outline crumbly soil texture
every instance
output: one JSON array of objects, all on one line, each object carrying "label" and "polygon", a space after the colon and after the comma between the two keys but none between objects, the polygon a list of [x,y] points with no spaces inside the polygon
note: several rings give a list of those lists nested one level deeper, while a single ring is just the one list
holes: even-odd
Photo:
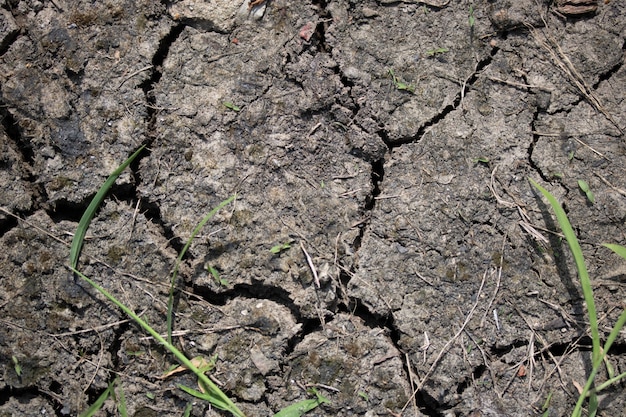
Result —
[{"label": "crumbly soil texture", "polygon": [[[142,144],[147,147],[116,181],[88,228],[78,267],[164,335],[171,276],[177,257],[203,216],[232,195],[237,196],[202,228],[182,260],[175,283],[173,341],[188,357],[217,358],[210,376],[247,416],[271,416],[283,407],[311,397],[312,388],[330,400],[306,414],[312,416],[562,416],[571,413],[591,368],[589,320],[573,258],[560,233],[553,212],[527,181],[533,178],[554,194],[564,207],[580,240],[592,281],[603,341],[626,305],[626,263],[600,244],[626,242],[626,99],[626,0],[589,1],[587,5],[541,0],[268,0],[249,5],[247,0],[0,0],[0,416],[74,416],[91,406],[113,381],[115,390],[96,415],[115,416],[124,403],[129,416],[227,416],[178,387],[198,387],[192,373],[164,374],[177,360],[89,284],[69,271],[69,246],[81,216],[107,177]],[[599,391],[600,416],[626,415],[623,381]],[[626,372],[626,335],[622,330],[596,380]],[[578,183],[585,180],[591,193],[585,193]]]}]

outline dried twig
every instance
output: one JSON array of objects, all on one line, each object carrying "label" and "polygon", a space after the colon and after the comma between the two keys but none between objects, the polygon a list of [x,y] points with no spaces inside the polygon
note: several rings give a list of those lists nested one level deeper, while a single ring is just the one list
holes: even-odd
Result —
[{"label": "dried twig", "polygon": [[[480,324],[480,327],[482,327],[487,315],[497,296],[498,292],[500,288],[502,272],[503,264],[503,260],[506,240],[507,238],[506,234],[503,238],[500,256],[499,262],[500,264],[497,270],[496,279],[496,286],[493,294],[486,309]],[[495,324],[499,327],[497,323]]]},{"label": "dried twig", "polygon": [[[409,376],[409,382],[412,390],[415,386],[414,383],[412,367],[411,367],[409,355],[405,352],[405,359],[408,372]],[[418,410],[415,398],[414,396],[412,402],[416,417],[418,416]]]},{"label": "dried twig", "polygon": [[[577,88],[580,92],[588,101],[594,107],[600,112],[618,129],[620,133],[624,134],[624,132],[615,119],[612,117],[594,94],[592,89],[587,83],[561,48],[554,38],[545,33],[541,37],[539,31],[531,25],[527,25],[528,29],[538,45],[544,48],[549,54],[557,65]],[[548,25],[542,15],[543,22],[547,31]]]},{"label": "dried twig", "polygon": [[438,365],[440,360],[450,347],[461,334],[471,319],[476,308],[481,299],[480,295],[484,286],[488,271],[485,271],[478,291],[475,297],[476,301],[468,313],[460,329],[456,333],[442,348],[426,373],[415,389],[412,394],[403,407],[402,411],[404,411],[413,400],[417,394],[424,386],[426,381]]},{"label": "dried twig", "polygon": [[497,165],[496,164],[491,174],[490,184],[488,186],[493,195],[496,199],[497,203],[510,208],[516,208],[521,218],[519,222],[520,227],[532,236],[538,241],[548,245],[549,240],[546,238],[538,231],[536,226],[532,225],[528,215],[517,198],[513,196],[514,202],[512,202],[505,200],[496,192],[495,185]]},{"label": "dried twig", "polygon": [[120,83],[118,87],[118,89],[122,87],[125,82],[142,72],[149,70],[153,68],[153,65],[148,65],[132,73],[123,79]]},{"label": "dried twig", "polygon": [[314,279],[315,285],[316,283],[317,288],[321,288],[318,274],[314,265],[312,259],[306,250],[303,243],[301,242],[300,241],[300,245],[303,252],[306,258],[308,266],[312,272]]}]

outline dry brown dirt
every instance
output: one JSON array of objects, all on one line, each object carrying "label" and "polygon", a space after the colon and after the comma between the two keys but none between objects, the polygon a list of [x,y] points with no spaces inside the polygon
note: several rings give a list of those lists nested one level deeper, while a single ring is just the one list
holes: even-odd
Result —
[{"label": "dry brown dirt", "polygon": [[[0,323],[0,416],[73,416],[90,406],[116,377],[130,416],[180,416],[191,401],[193,417],[225,415],[178,389],[177,384],[195,385],[192,375],[159,378],[175,360],[121,312],[68,270],[69,244],[83,212],[107,176],[141,144],[148,147],[120,177],[89,227],[79,267],[164,334],[169,281],[176,258],[202,216],[235,192],[236,200],[218,213],[196,237],[181,266],[175,302],[175,342],[189,357],[218,355],[213,377],[248,416],[266,416],[309,396],[305,389],[314,387],[330,400],[307,416],[561,416],[570,414],[591,367],[588,320],[573,260],[560,236],[551,210],[529,184],[528,177],[546,186],[563,204],[581,242],[593,282],[602,338],[606,337],[626,304],[625,263],[599,244],[626,242],[625,64],[626,0],[600,1],[591,13],[543,0],[362,0],[268,0],[250,10],[247,0],[0,0]],[[600,392],[600,416],[626,415],[623,381]],[[626,372],[626,337],[623,330],[607,358],[617,373]],[[115,400],[109,399],[98,415],[118,415]],[[586,180],[596,199],[591,203],[577,181]]]}]

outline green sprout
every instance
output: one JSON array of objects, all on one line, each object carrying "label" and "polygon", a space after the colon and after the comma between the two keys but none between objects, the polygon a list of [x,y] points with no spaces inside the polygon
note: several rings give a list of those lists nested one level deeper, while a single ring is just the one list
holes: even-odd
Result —
[{"label": "green sprout", "polygon": [[233,195],[219,204],[205,215],[205,217],[197,224],[182,250],[180,252],[175,264],[170,283],[170,288],[168,300],[167,317],[167,324],[168,342],[172,343],[172,324],[173,316],[174,294],[178,270],[185,254],[191,245],[192,242],[205,224],[222,208],[227,205],[235,199],[237,195]]},{"label": "green sprout", "polygon": [[22,368],[16,356],[15,357],[13,354],[12,359],[14,365],[14,369],[18,377],[21,377],[22,373]]},{"label": "green sprout", "polygon": [[479,157],[472,160],[474,161],[472,162],[477,163],[481,163],[486,164],[488,165],[490,161],[488,157]]},{"label": "green sprout", "polygon": [[274,417],[299,417],[312,410],[324,403],[330,403],[330,401],[319,393],[316,389],[312,388],[306,392],[316,395],[316,399],[309,399],[301,401],[286,407],[274,415]]},{"label": "green sprout", "polygon": [[425,55],[426,54],[428,56],[433,56],[449,52],[449,49],[444,47],[440,48],[437,48],[426,51]]},{"label": "green sprout", "polygon": [[542,417],[548,417],[549,415],[549,409],[553,393],[551,392],[550,392],[547,397],[543,405],[542,406],[542,410],[543,412]]},{"label": "green sprout", "polygon": [[415,92],[415,86],[411,84],[405,82],[395,75],[395,73],[392,69],[388,69],[388,74],[392,77],[392,81],[395,86],[398,90],[404,90],[413,93]]},{"label": "green sprout", "polygon": [[474,27],[475,21],[473,5],[470,5],[469,10],[469,17],[468,19],[469,27],[472,28]]},{"label": "green sprout", "polygon": [[236,105],[231,102],[223,102],[223,105],[227,108],[236,112],[238,112],[242,109],[240,107]]},{"label": "green sprout", "polygon": [[284,243],[275,245],[271,248],[270,247],[270,252],[274,254],[279,254],[279,253],[288,249],[292,247],[291,246],[292,241],[289,241]]},{"label": "green sprout", "polygon": [[229,281],[221,277],[218,271],[212,266],[208,264],[205,264],[205,268],[213,277],[218,285],[223,286],[227,286],[229,283]]},{"label": "green sprout", "polygon": [[[121,386],[121,382],[119,378],[115,378],[112,382],[109,383],[107,388],[89,408],[81,413],[78,417],[90,417],[95,416],[102,407],[107,399],[111,397],[117,404],[118,411],[120,416],[124,417],[128,416],[124,392]],[[119,399],[116,395],[115,388],[115,384],[119,385]]]},{"label": "green sprout", "polygon": [[587,182],[583,180],[578,180],[578,185],[580,189],[584,192],[588,200],[591,204],[595,204],[595,197],[589,186]]},{"label": "green sprout", "polygon": [[[597,314],[592,286],[581,247],[565,212],[554,196],[530,178],[531,183],[548,201],[553,210],[574,258],[582,288],[584,299],[587,309],[592,342],[592,367],[585,385],[579,397],[571,416],[578,417],[582,415],[583,402],[589,397],[588,411],[590,416],[596,415],[599,406],[597,392],[626,378],[626,372],[616,376],[611,377],[601,385],[595,386],[595,377],[603,363],[613,343],[626,323],[626,309],[623,310],[602,347],[601,344]],[[612,250],[626,260],[626,247],[613,244],[602,244]]]},{"label": "green sprout", "polygon": [[97,210],[101,204],[104,198],[118,177],[143,150],[146,147],[143,145],[116,169],[107,179],[100,188],[92,200],[81,218],[75,234],[72,241],[70,251],[70,266],[73,268],[77,268],[79,256],[83,245],[87,229]]},{"label": "green sprout", "polygon": [[[191,360],[171,342],[171,319],[173,312],[173,291],[179,266],[185,253],[190,246],[192,241],[207,221],[220,209],[234,200],[235,195],[223,201],[203,218],[193,231],[191,236],[177,258],[170,284],[170,293],[168,307],[168,338],[164,337],[131,309],[116,298],[104,288],[86,276],[77,269],[78,259],[88,227],[106,194],[122,171],[137,157],[144,147],[142,146],[112,173],[101,187],[82,216],[74,236],[70,250],[70,262],[69,269],[78,277],[85,281],[103,296],[120,309],[154,339],[174,356],[184,369],[192,372],[196,375],[200,391],[178,384],[178,388],[195,397],[208,402],[215,408],[226,411],[237,417],[246,417],[236,404],[204,373],[215,366],[215,356],[209,362],[200,357]],[[114,385],[120,381],[116,378],[89,408],[80,414],[79,417],[90,417],[96,415],[108,398],[112,397],[118,404],[118,411],[122,417],[127,415],[124,393],[120,391],[119,399],[116,398]],[[310,390],[317,398],[304,400],[286,407],[274,415],[280,417],[299,417],[322,404],[331,402],[315,390]],[[22,372],[17,359],[14,355],[12,359],[18,374]],[[154,393],[145,393],[148,398],[154,399]],[[189,415],[191,409],[187,407],[183,414]],[[178,372],[177,369],[170,369],[169,372]]]}]

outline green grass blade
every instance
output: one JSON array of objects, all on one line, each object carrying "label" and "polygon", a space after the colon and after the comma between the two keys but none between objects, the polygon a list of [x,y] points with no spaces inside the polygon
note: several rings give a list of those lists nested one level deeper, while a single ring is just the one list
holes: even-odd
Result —
[{"label": "green grass blade", "polygon": [[195,374],[199,380],[207,389],[206,399],[215,407],[229,412],[237,417],[246,417],[233,402],[223,392],[223,391],[196,367],[184,354],[166,340],[155,330],[150,326],[133,311],[118,300],[111,294],[99,285],[74,268],[70,268],[73,272],[88,283],[109,300],[118,307],[156,340],[175,356],[177,360]]},{"label": "green grass blade", "polygon": [[202,392],[186,386],[179,384],[176,386],[183,391],[197,398],[202,400],[209,401],[217,408],[226,409],[227,404],[223,403],[217,404],[215,398],[212,398],[211,394],[206,392]]},{"label": "green grass blade", "polygon": [[234,195],[223,201],[216,207],[211,210],[198,224],[194,229],[190,237],[181,251],[176,261],[172,275],[170,285],[167,310],[167,339],[169,343],[172,343],[172,322],[173,314],[174,292],[176,284],[177,275],[182,259],[189,248],[192,242],[205,224],[222,208],[231,202],[237,197]]},{"label": "green grass blade", "polygon": [[81,413],[78,417],[91,417],[95,415],[100,409],[104,403],[109,397],[113,391],[113,382],[110,382],[107,388],[89,408]]},{"label": "green grass blade", "polygon": [[601,355],[600,340],[598,328],[597,315],[592,287],[581,248],[571,225],[565,212],[555,197],[533,180],[528,178],[532,185],[543,194],[550,204],[554,211],[558,222],[561,228],[575,260],[583,292],[584,299],[587,307],[589,318],[592,340],[592,353],[593,363],[596,363]]},{"label": "green grass blade", "polygon": [[308,399],[295,403],[284,408],[274,415],[274,417],[300,417],[306,413],[314,409],[324,403],[330,403],[330,401],[322,395],[317,392],[317,390],[311,390],[316,395],[316,399]]},{"label": "green grass blade", "polygon": [[128,414],[126,404],[125,395],[121,382],[119,378],[116,378],[115,383],[119,386],[118,405],[118,410],[120,414],[121,417],[128,417]]},{"label": "green grass blade", "polygon": [[618,255],[624,259],[626,259],[626,247],[616,244],[604,244],[602,245],[610,249]]},{"label": "green grass blade", "polygon": [[191,402],[187,403],[187,404],[183,414],[183,417],[190,417],[193,408],[193,404],[194,403]]},{"label": "green grass blade", "polygon": [[[592,370],[580,395],[571,417],[580,417],[582,413],[582,409],[584,401],[587,396],[592,390],[595,377],[601,368],[602,362],[622,329],[626,324],[626,308],[621,314],[606,341],[601,355],[596,362],[593,363]],[[623,373],[607,381],[595,388],[595,393],[607,387],[612,384],[617,382],[626,377],[626,373]],[[620,256],[626,259],[626,248],[620,245],[612,244],[604,244],[602,245],[612,250]],[[590,415],[595,414],[596,410],[594,410],[592,405],[590,405]]]},{"label": "green grass blade", "polygon": [[143,145],[125,161],[108,177],[92,200],[81,218],[71,244],[70,253],[70,265],[73,269],[77,267],[79,255],[83,245],[87,229],[96,212],[103,200],[109,190],[115,182],[118,177],[143,150],[146,146]]},{"label": "green grass blade", "polygon": [[621,380],[626,378],[626,372],[625,372],[612,378],[597,386],[596,390],[599,392],[604,389],[620,381]]}]

